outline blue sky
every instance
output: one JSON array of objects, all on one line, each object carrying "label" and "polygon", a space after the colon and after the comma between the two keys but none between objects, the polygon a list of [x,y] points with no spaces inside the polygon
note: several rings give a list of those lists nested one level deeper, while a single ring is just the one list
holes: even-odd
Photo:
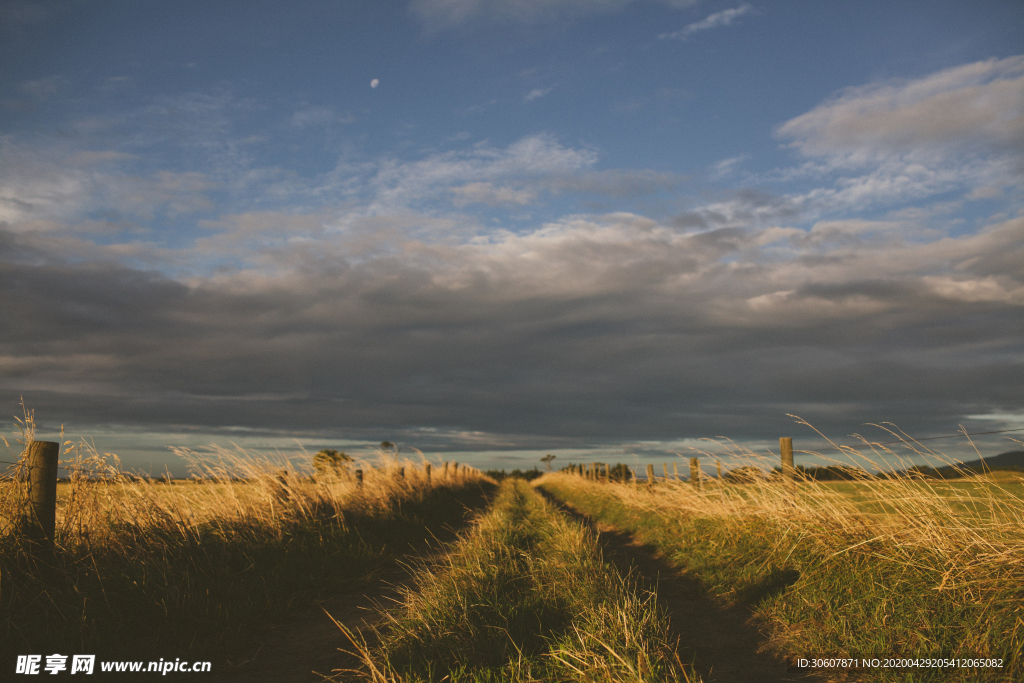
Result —
[{"label": "blue sky", "polygon": [[[354,451],[384,439],[486,465],[527,465],[545,451],[571,458],[664,459],[720,434],[762,450],[787,433],[813,447],[817,436],[786,415],[795,413],[836,438],[891,420],[917,436],[1024,427],[1020,331],[1024,301],[1024,8],[1015,2],[695,2],[675,0],[414,0],[410,2],[2,2],[0,6],[0,310],[0,397],[14,414],[23,395],[47,432],[62,424],[141,467],[175,463],[165,447],[234,440],[247,445],[341,445]],[[994,436],[982,446],[997,453],[1016,445]]]}]

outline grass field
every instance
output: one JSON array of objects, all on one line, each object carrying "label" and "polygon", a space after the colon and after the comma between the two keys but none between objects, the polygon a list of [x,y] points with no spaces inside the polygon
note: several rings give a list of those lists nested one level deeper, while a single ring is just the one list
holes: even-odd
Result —
[{"label": "grass field", "polygon": [[182,657],[214,659],[242,644],[253,630],[324,596],[359,585],[414,544],[422,544],[465,522],[468,510],[485,506],[489,482],[475,471],[438,468],[428,482],[422,464],[390,458],[364,467],[364,482],[359,486],[352,471],[315,479],[290,467],[288,458],[268,458],[238,450],[213,449],[203,454],[184,452],[201,480],[158,484],[121,474],[116,462],[82,449],[68,453],[66,462],[81,474],[60,485],[55,553],[28,544],[13,523],[24,508],[24,483],[10,480],[0,492],[0,658],[5,664],[24,652],[100,652],[109,657],[142,658],[176,652]]},{"label": "grass field", "polygon": [[1003,670],[877,671],[866,675],[867,680],[1020,680],[1024,674],[1024,505],[1014,491],[988,482],[930,483],[913,481],[789,484],[778,480],[736,485],[705,485],[702,491],[687,483],[659,481],[654,486],[598,483],[561,473],[540,479],[537,485],[591,517],[629,531],[664,554],[682,571],[695,577],[722,602],[749,604],[770,628],[776,650],[795,656],[1000,658],[1005,662]]},{"label": "grass field", "polygon": [[672,613],[660,603],[652,580],[606,561],[598,535],[545,498],[564,502],[589,519],[627,533],[665,558],[673,571],[692,580],[721,607],[750,608],[769,637],[764,646],[783,657],[890,657],[999,659],[1004,667],[862,671],[847,680],[890,681],[997,681],[1024,680],[1024,486],[1017,475],[997,473],[948,481],[906,476],[845,481],[792,481],[758,475],[745,482],[722,480],[608,483],[569,473],[549,473],[531,482],[511,477],[500,484],[469,468],[427,468],[384,449],[374,461],[308,473],[309,453],[270,456],[213,447],[201,453],[179,450],[196,476],[191,481],[157,482],[126,476],[114,458],[101,456],[80,443],[67,447],[63,462],[76,474],[59,485],[56,548],[51,552],[26,540],[19,527],[27,489],[16,473],[0,484],[0,663],[26,652],[101,652],[104,657],[141,659],[167,655],[221,661],[258,630],[329,596],[351,593],[408,552],[450,532],[443,559],[423,565],[377,631],[355,633],[341,624],[354,653],[353,668],[336,679],[402,683],[510,681],[679,681],[713,683],[717,674],[699,653],[684,661],[672,634]]}]

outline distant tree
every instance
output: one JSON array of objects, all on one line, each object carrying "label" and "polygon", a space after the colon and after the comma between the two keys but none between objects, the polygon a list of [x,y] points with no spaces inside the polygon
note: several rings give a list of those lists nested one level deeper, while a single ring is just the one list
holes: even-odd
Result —
[{"label": "distant tree", "polygon": [[557,456],[551,454],[547,454],[547,455],[539,459],[547,465],[547,470],[551,472],[551,463]]},{"label": "distant tree", "polygon": [[322,449],[313,458],[314,469],[319,476],[326,476],[343,473],[347,468],[352,459],[348,454],[332,449]]},{"label": "distant tree", "polygon": [[508,473],[504,469],[498,470],[487,470],[485,474],[499,481],[508,478],[512,479],[517,478],[524,479],[528,481],[538,478],[543,474],[540,470],[535,467],[533,469],[524,471],[519,469],[515,469]]},{"label": "distant tree", "polygon": [[741,466],[725,473],[723,478],[730,483],[750,483],[761,480],[766,478],[764,471],[755,466]]},{"label": "distant tree", "polygon": [[633,473],[626,464],[618,463],[610,468],[609,474],[611,481],[618,482],[628,482],[633,478]]}]

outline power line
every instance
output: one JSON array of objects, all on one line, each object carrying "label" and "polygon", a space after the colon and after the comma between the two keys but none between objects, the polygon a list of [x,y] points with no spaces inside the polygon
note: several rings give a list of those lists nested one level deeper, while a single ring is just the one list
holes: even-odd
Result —
[{"label": "power line", "polygon": [[[903,443],[937,440],[970,436],[995,434],[1011,432],[1024,431],[1024,428],[1015,428],[1013,429],[1001,430],[973,433],[966,434],[961,432],[957,434],[916,439],[911,437],[894,441],[884,442],[867,442],[863,445],[872,446],[889,445]],[[829,446],[824,449],[841,450],[852,448],[852,446],[841,447]],[[800,451],[805,453],[808,451]]]}]

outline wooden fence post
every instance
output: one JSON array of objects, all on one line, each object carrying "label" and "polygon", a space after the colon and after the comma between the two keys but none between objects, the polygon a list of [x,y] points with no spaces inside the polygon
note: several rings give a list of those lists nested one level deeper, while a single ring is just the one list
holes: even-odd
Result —
[{"label": "wooden fence post", "polygon": [[430,463],[426,463],[424,467],[425,473],[425,477],[427,486],[430,486],[431,482],[431,473],[432,467]]},{"label": "wooden fence post", "polygon": [[667,464],[663,463],[664,478],[667,482],[669,480],[669,476]]},{"label": "wooden fence post", "polygon": [[647,483],[648,489],[652,487],[654,483],[654,470],[652,464],[648,464],[646,468],[647,474]]},{"label": "wooden fence post", "polygon": [[357,487],[361,489],[363,486],[363,469],[356,469],[355,472]]},{"label": "wooden fence post", "polygon": [[795,482],[795,473],[793,452],[792,437],[780,437],[779,441],[780,445],[782,472],[782,477],[784,481],[791,482]]},{"label": "wooden fence post", "polygon": [[31,538],[44,541],[46,545],[52,548],[55,536],[56,494],[57,475],[60,446],[59,442],[33,441],[28,446],[28,474],[30,507],[32,516],[27,534]]},{"label": "wooden fence post", "polygon": [[604,480],[606,484],[611,482],[610,473],[610,468],[609,464],[605,463],[604,466]]},{"label": "wooden fence post", "polygon": [[701,480],[699,459],[693,456],[690,460],[690,476],[691,482],[699,491],[701,488]]},{"label": "wooden fence post", "polygon": [[400,467],[398,471],[398,474],[399,478],[404,479],[405,477],[405,469],[404,467]]},{"label": "wooden fence post", "polygon": [[678,464],[677,462],[673,462],[673,468],[674,478],[677,482],[679,479]]}]

